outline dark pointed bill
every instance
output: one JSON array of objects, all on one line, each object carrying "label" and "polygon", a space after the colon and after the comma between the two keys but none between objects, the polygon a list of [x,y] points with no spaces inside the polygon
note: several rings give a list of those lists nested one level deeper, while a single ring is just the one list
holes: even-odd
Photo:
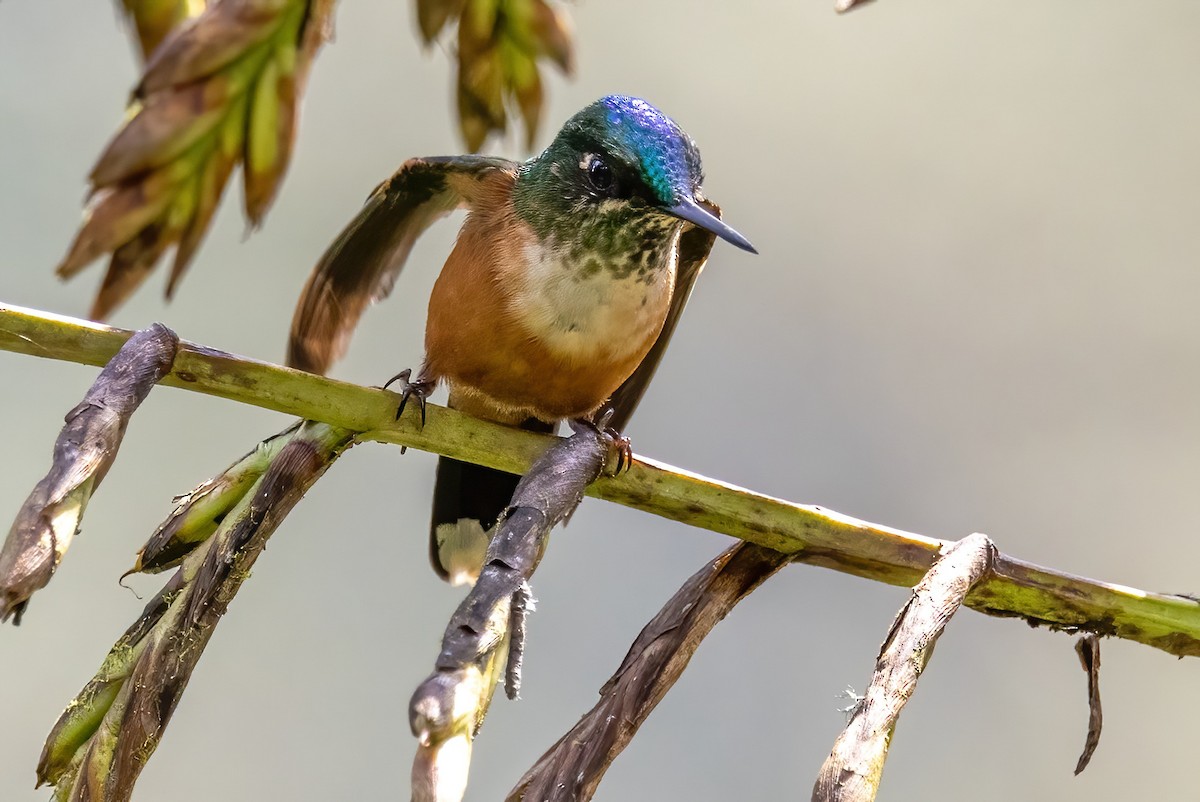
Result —
[{"label": "dark pointed bill", "polygon": [[717,217],[688,197],[676,205],[665,209],[669,214],[694,224],[713,233],[741,249],[757,254],[755,247],[742,235],[724,223]]}]

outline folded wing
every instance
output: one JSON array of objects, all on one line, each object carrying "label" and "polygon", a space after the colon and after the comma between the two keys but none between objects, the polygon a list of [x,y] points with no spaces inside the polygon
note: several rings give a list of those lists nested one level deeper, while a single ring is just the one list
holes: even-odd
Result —
[{"label": "folded wing", "polygon": [[320,259],[306,283],[294,313],[287,352],[288,365],[322,375],[343,354],[366,306],[388,295],[418,236],[431,224],[457,208],[470,207],[476,199],[481,182],[491,179],[515,180],[517,164],[506,159],[473,156],[416,158],[406,161],[395,174],[373,192],[360,213],[347,226]]},{"label": "folded wing", "polygon": [[[665,351],[697,279],[706,262],[716,238],[713,232],[686,223],[679,242],[676,284],[663,328],[651,349],[635,371],[612,395],[607,405],[614,412],[609,425],[618,431],[623,431],[646,390]],[[719,218],[722,213],[717,205],[707,201],[699,203]]]}]

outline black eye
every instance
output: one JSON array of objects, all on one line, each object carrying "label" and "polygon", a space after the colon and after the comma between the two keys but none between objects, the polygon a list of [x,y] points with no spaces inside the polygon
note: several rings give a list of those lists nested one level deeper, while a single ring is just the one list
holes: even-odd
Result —
[{"label": "black eye", "polygon": [[614,181],[611,169],[599,156],[591,155],[586,162],[586,173],[588,180],[592,187],[601,192],[608,192],[613,187]]}]

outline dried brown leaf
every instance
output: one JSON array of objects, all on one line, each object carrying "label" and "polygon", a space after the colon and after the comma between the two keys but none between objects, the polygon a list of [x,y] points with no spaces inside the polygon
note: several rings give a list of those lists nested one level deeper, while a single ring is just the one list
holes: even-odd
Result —
[{"label": "dried brown leaf", "polygon": [[142,78],[135,92],[138,97],[145,97],[157,91],[206,78],[239,60],[251,49],[267,40],[277,27],[282,4],[278,2],[257,3],[240,0],[217,0],[202,14],[185,25],[173,38],[168,47],[156,52],[148,62]]},{"label": "dried brown leaf", "polygon": [[108,315],[140,285],[171,246],[178,246],[166,293],[170,298],[204,238],[233,167],[245,164],[245,212],[252,224],[259,224],[276,196],[289,163],[295,135],[299,94],[315,53],[330,36],[335,0],[214,0],[205,11],[172,34],[152,56],[136,92],[141,102],[101,156],[91,175],[94,199],[81,229],[58,271],[69,277],[106,252],[113,255],[92,314]]},{"label": "dried brown leaf", "polygon": [[459,77],[459,86],[473,98],[481,113],[494,125],[498,124],[502,130],[505,117],[503,97],[505,72],[501,60],[499,40],[494,31],[478,32],[474,25],[460,24],[458,46],[460,64]]},{"label": "dried brown leaf", "polygon": [[243,174],[246,215],[253,227],[259,225],[274,199],[283,175],[287,169],[294,139],[296,112],[296,84],[294,74],[284,71],[286,65],[295,63],[294,51],[291,56],[276,57],[264,69],[250,101],[247,120]]},{"label": "dried brown leaf", "polygon": [[536,141],[536,137],[540,122],[541,111],[544,104],[544,93],[540,76],[535,70],[529,82],[526,86],[517,89],[515,93],[517,104],[522,116],[526,130],[526,148],[532,150]]},{"label": "dried brown leaf", "polygon": [[416,6],[418,25],[425,43],[429,44],[433,42],[451,19],[458,19],[461,15],[465,6],[466,0],[417,0]]},{"label": "dried brown leaf", "polygon": [[457,92],[457,99],[460,131],[469,151],[476,152],[480,150],[493,128],[490,118],[474,96],[460,85]]},{"label": "dried brown leaf", "polygon": [[227,76],[218,75],[202,82],[165,89],[146,98],[138,112],[125,124],[106,148],[89,176],[93,186],[108,186],[132,177],[143,171],[164,165],[181,156],[202,138],[210,133],[227,113],[235,92]]},{"label": "dried brown leaf", "polygon": [[620,754],[664,696],[679,679],[701,642],[735,605],[789,562],[789,556],[750,543],[739,543],[722,553],[689,578],[637,636],[620,666],[600,690],[600,700],[529,769],[505,798],[509,802],[541,800],[590,800],[611,763]]},{"label": "dried brown leaf", "polygon": [[507,122],[504,104],[505,75],[502,67],[500,50],[492,30],[481,31],[476,15],[466,14],[460,23],[458,43],[459,65],[457,95],[461,131],[470,151],[478,151],[491,131],[504,132]]},{"label": "dried brown leaf", "polygon": [[159,216],[170,201],[179,179],[168,169],[164,168],[142,176],[135,182],[98,189],[84,215],[84,223],[56,272],[60,277],[69,278],[104,253],[112,251],[131,239]]},{"label": "dried brown leaf", "polygon": [[175,254],[165,293],[167,300],[171,299],[208,230],[235,162],[234,158],[215,149],[206,161],[198,178],[195,211],[183,230]]},{"label": "dried brown leaf", "polygon": [[[503,133],[507,127],[507,106],[514,104],[526,126],[526,146],[533,149],[544,100],[544,85],[538,62],[545,57],[568,74],[573,68],[574,57],[572,33],[568,17],[559,5],[540,0],[523,0],[519,2],[496,2],[492,0],[472,0],[462,4],[458,30],[458,50],[457,102],[461,132],[470,150],[478,150],[491,132]],[[422,9],[419,2],[418,16],[449,13],[445,5]],[[448,22],[439,15],[421,22],[439,30]]]},{"label": "dried brown leaf", "polygon": [[65,415],[65,424],[54,443],[52,465],[21,506],[0,551],[0,622],[21,614],[30,596],[48,583],[79,528],[84,511],[91,496],[104,479],[115,458],[131,416],[156,382],[171,368],[178,340],[174,333],[157,323],[133,335],[109,362],[79,404]]},{"label": "dried brown leaf", "polygon": [[1099,687],[1100,653],[1099,637],[1094,634],[1086,634],[1076,642],[1075,648],[1082,667],[1087,675],[1087,684],[1089,707],[1089,718],[1085,744],[1073,774],[1078,775],[1087,767],[1099,743],[1103,722],[1102,706]]},{"label": "dried brown leaf", "polygon": [[306,19],[300,37],[299,59],[295,72],[296,72],[299,91],[317,52],[325,43],[332,40],[334,33],[334,11],[337,0],[310,0]]},{"label": "dried brown leaf", "polygon": [[89,314],[91,318],[98,320],[104,319],[142,284],[152,271],[158,260],[171,244],[177,233],[156,221],[145,228],[136,236],[119,247],[113,254],[107,270]]},{"label": "dried brown leaf", "polygon": [[547,56],[565,73],[569,75],[574,72],[574,54],[573,31],[569,17],[561,6],[548,4],[542,0],[534,0],[532,18],[530,22],[532,34],[539,47],[538,54]]}]

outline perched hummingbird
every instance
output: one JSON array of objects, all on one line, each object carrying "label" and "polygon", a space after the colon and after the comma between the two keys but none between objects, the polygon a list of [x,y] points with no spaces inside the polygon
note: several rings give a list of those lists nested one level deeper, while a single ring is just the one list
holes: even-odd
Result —
[{"label": "perched hummingbird", "polygon": [[[429,300],[423,367],[414,381],[403,371],[403,402],[412,397],[419,405],[440,381],[450,385],[449,406],[482,418],[548,432],[562,419],[596,419],[597,412],[613,410],[607,424],[620,430],[642,396],[717,235],[744,250],[756,252],[748,240],[720,220],[720,210],[703,197],[701,159],[696,144],[676,123],[643,99],[608,95],[571,117],[544,152],[523,164],[482,155],[411,159],[372,193],[365,205],[320,259],[303,290],[291,325],[288,364],[322,374],[343,352],[365,306],[388,295],[417,237],[434,221],[458,207],[470,210]],[[507,504],[518,480],[515,476],[443,457],[438,462],[431,536],[431,561],[441,576],[455,583],[472,582],[480,571],[490,529]]]}]

